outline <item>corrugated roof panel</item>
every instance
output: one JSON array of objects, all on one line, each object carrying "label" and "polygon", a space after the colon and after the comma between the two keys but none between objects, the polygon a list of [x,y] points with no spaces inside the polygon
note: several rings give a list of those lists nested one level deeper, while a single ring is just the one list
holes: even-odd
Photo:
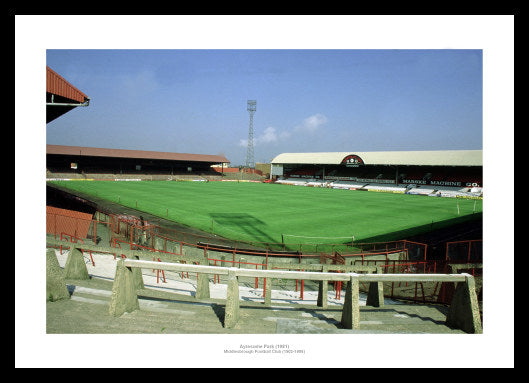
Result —
[{"label": "corrugated roof panel", "polygon": [[271,162],[272,163],[280,164],[281,163],[288,164],[286,163],[298,164],[337,164],[341,163],[342,159],[348,155],[353,153],[345,152],[318,152],[314,153],[283,153],[275,157]]},{"label": "corrugated roof panel", "polygon": [[60,96],[82,103],[89,99],[88,96],[72,85],[61,76],[47,66],[46,69],[46,92],[54,94]]},{"label": "corrugated roof panel", "polygon": [[53,154],[66,155],[89,156],[107,157],[118,158],[134,158],[149,159],[164,160],[187,161],[198,162],[221,163],[229,162],[224,155],[210,155],[196,154],[180,153],[162,152],[135,150],[118,149],[98,148],[73,146],[47,145],[46,154]]},{"label": "corrugated roof panel", "polygon": [[355,155],[361,158],[366,165],[421,165],[444,166],[483,166],[482,150],[441,150],[439,151],[399,151],[377,152],[331,152],[309,153],[283,153],[275,157],[271,162],[275,164],[340,164],[344,158],[350,155]]}]

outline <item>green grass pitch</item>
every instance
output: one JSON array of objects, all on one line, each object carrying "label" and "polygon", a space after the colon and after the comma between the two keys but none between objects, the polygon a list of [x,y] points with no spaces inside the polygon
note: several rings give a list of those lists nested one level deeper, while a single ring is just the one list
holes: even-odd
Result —
[{"label": "green grass pitch", "polygon": [[412,235],[443,227],[468,219],[481,218],[483,200],[430,197],[389,193],[345,190],[258,183],[214,182],[139,181],[131,182],[95,181],[55,181],[50,183],[59,185],[120,204],[230,239],[258,242],[281,243],[283,235],[318,237],[346,237],[341,239],[305,238],[285,236],[285,243],[340,243],[351,242],[347,238],[354,236],[355,242],[371,242],[404,239]]}]

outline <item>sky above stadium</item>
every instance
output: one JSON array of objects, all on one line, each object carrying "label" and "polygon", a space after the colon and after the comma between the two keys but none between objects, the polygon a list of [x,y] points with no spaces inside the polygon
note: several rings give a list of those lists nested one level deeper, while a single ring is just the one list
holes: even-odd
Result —
[{"label": "sky above stadium", "polygon": [[253,121],[255,162],[268,162],[282,152],[431,150],[482,149],[483,135],[483,51],[479,49],[149,49],[46,49],[46,64],[91,98],[89,108],[78,107],[46,125],[46,140],[48,144],[205,154],[223,154],[235,165],[245,164],[250,116],[247,110],[247,100],[257,100]]}]

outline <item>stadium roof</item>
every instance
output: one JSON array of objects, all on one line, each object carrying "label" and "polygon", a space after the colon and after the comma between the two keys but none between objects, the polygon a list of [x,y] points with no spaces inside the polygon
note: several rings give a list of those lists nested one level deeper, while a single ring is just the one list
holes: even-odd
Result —
[{"label": "stadium roof", "polygon": [[73,146],[47,145],[46,154],[64,155],[89,156],[121,158],[135,158],[161,160],[183,161],[192,162],[223,163],[230,162],[222,155],[211,155],[195,154],[181,153],[163,152],[134,150],[99,148]]},{"label": "stadium roof", "polygon": [[50,122],[78,106],[88,106],[90,100],[88,96],[72,85],[57,73],[47,66],[46,69],[46,114],[47,112],[46,123]]},{"label": "stadium roof", "polygon": [[348,158],[353,156],[358,157],[362,160],[365,165],[406,165],[404,166],[417,165],[450,166],[482,166],[483,162],[482,154],[482,150],[440,150],[438,151],[405,151],[351,152],[328,152],[306,153],[283,153],[275,157],[271,162],[273,164],[318,164],[337,165],[342,163]]}]

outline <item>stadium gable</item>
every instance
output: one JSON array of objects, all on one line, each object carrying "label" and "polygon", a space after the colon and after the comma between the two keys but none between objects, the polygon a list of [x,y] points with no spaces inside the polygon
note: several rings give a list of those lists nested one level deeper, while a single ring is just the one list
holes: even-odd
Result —
[{"label": "stadium gable", "polygon": [[215,163],[225,163],[229,162],[224,155],[209,155],[184,153],[162,152],[137,150],[98,148],[88,147],[53,145],[47,145],[47,155],[72,155],[82,157],[98,157],[121,158],[131,158],[157,160],[184,161]]},{"label": "stadium gable", "polygon": [[270,163],[277,165],[284,164],[303,164],[326,165],[338,165],[344,163],[349,158],[354,158],[361,161],[362,164],[369,165],[398,165],[411,166],[415,165],[420,166],[424,165],[435,166],[482,166],[482,150],[441,150],[439,151],[394,151],[362,152],[327,152],[305,153],[283,153],[275,157]]},{"label": "stadium gable", "polygon": [[124,174],[142,174],[146,175],[161,174],[169,175],[186,174],[217,174],[211,167],[211,165],[230,162],[222,155],[212,155],[145,151],[71,146],[47,145],[46,160],[47,175],[52,178],[56,178],[57,173],[72,173],[82,175],[92,174],[95,178],[103,175]]},{"label": "stadium gable", "polygon": [[46,124],[52,121],[73,109],[79,106],[88,106],[90,101],[89,97],[64,79],[64,78],[47,66],[46,69]]}]

